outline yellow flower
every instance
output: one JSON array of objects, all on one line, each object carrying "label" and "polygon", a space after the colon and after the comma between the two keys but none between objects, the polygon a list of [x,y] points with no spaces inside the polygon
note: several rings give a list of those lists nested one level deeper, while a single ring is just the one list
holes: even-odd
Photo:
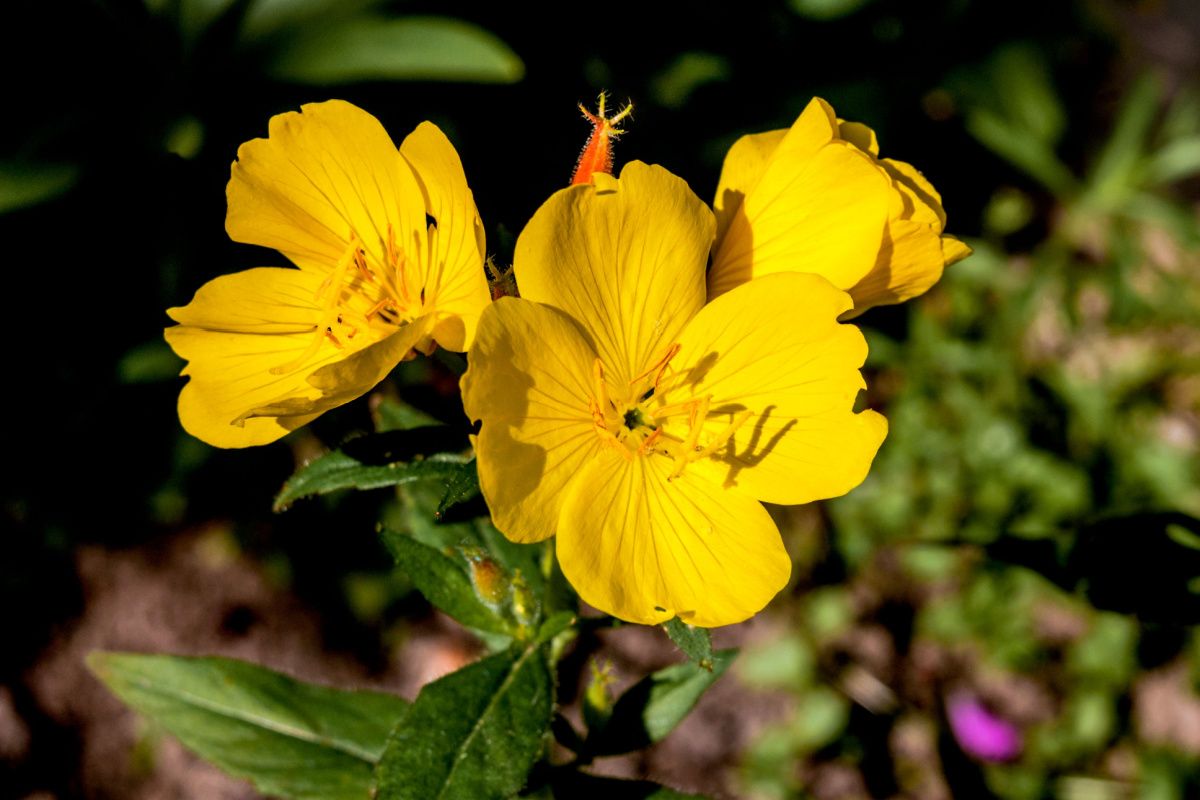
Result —
[{"label": "yellow flower", "polygon": [[676,616],[706,628],[742,621],[761,609],[789,578],[790,562],[775,525],[759,501],[793,505],[843,494],[862,481],[886,431],[886,421],[875,412],[852,413],[867,345],[857,328],[836,322],[851,300],[821,277],[796,273],[771,275],[736,288],[705,306],[705,267],[716,224],[711,211],[677,178],[661,168],[633,161],[617,178],[604,174],[554,194],[533,217],[517,241],[514,267],[522,298],[502,298],[483,312],[462,383],[464,404],[470,419],[483,421],[475,442],[481,486],[497,527],[515,542],[534,542],[557,534],[556,549],[563,571],[585,601],[622,619],[652,624]]},{"label": "yellow flower", "polygon": [[942,234],[946,219],[939,194],[920,172],[905,162],[879,158],[875,133],[862,124],[840,121],[830,105],[815,97],[790,129],[743,136],[727,153],[716,196],[717,238],[709,281],[709,297],[715,297],[756,277],[786,270],[820,274],[851,295],[855,304],[851,317],[872,306],[901,302],[925,292],[940,278],[944,267],[969,255],[971,250],[959,240]]},{"label": "yellow flower", "polygon": [[267,139],[252,140],[240,147],[228,187],[227,231],[233,240],[275,248],[298,268],[263,267],[217,278],[204,285],[187,306],[167,310],[179,325],[166,329],[167,342],[189,363],[182,373],[191,377],[179,396],[179,416],[186,431],[219,447],[242,447],[270,442],[371,389],[402,359],[437,346],[462,351],[469,347],[480,312],[490,300],[483,268],[484,233],[456,151],[436,126],[423,122],[397,148],[375,117],[344,101],[328,101],[273,117]]}]

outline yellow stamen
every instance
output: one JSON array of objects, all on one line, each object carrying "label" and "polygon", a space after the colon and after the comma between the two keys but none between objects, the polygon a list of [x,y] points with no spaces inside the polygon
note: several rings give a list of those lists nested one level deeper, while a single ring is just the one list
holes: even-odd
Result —
[{"label": "yellow stamen", "polygon": [[698,460],[713,454],[725,444],[753,415],[752,411],[748,409],[736,414],[729,426],[703,448],[693,456],[691,460]]},{"label": "yellow stamen", "polygon": [[315,299],[321,300],[322,304],[318,321],[314,328],[314,335],[308,347],[295,359],[270,369],[271,374],[279,375],[294,371],[316,354],[337,318],[337,307],[341,297],[345,277],[351,264],[355,262],[359,249],[357,236],[352,232],[347,250],[338,261],[333,271],[318,289]]},{"label": "yellow stamen", "polygon": [[687,437],[679,448],[676,458],[676,467],[669,476],[669,479],[679,477],[692,459],[692,455],[696,449],[703,425],[708,413],[711,397],[707,395],[694,401],[689,418],[689,431]]},{"label": "yellow stamen", "polygon": [[603,364],[600,359],[595,358],[593,365],[594,399],[595,407],[592,413],[597,420],[597,424],[606,427],[605,420],[610,403],[604,376]]},{"label": "yellow stamen", "polygon": [[638,453],[643,455],[652,451],[653,447],[661,437],[663,432],[661,428],[657,428],[642,442],[638,449]]},{"label": "yellow stamen", "polygon": [[362,249],[356,249],[354,256],[354,263],[359,272],[360,276],[367,282],[374,282],[374,274],[367,265],[365,253]]}]

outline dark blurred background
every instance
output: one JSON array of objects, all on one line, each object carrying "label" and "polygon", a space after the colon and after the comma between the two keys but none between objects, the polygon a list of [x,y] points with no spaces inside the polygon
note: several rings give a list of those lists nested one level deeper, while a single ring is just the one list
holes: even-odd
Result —
[{"label": "dark blurred background", "polygon": [[[326,415],[285,442],[248,451],[217,451],[183,434],[174,413],[181,365],[162,341],[165,313],[214,276],[283,259],[226,238],[224,188],[238,144],[266,133],[268,118],[308,102],[342,97],[378,116],[397,142],[422,119],[437,122],[459,149],[498,263],[508,264],[515,235],[542,201],[566,182],[589,129],[574,106],[604,91],[636,105],[616,157],[662,163],[710,200],[725,151],[740,134],[787,126],[814,94],[877,131],[883,155],[915,163],[944,195],[949,231],[976,247],[927,297],[862,318],[872,346],[869,401],[891,418],[891,434],[866,485],[829,506],[778,512],[796,560],[795,587],[745,630],[718,634],[747,645],[736,679],[660,750],[610,771],[651,775],[717,797],[1187,798],[1200,791],[1200,704],[1193,616],[1200,479],[1200,181],[1200,7],[1190,2],[776,0],[760,3],[526,4],[277,0],[127,0],[123,2],[16,2],[0,10],[0,73],[6,76],[0,143],[0,239],[6,247],[8,346],[0,597],[6,639],[0,650],[0,798],[255,797],[242,785],[220,779],[125,712],[87,677],[79,659],[92,647],[236,654],[312,678],[412,691],[471,655],[475,645],[395,576],[373,529],[385,496],[323,498],[275,516],[270,499],[298,463],[372,424],[368,400]],[[975,754],[947,723],[946,698],[967,693],[1023,733],[1022,755],[1000,764]],[[432,361],[405,366],[381,391],[449,421],[461,421],[452,377]],[[605,642],[629,673],[671,655],[655,639]]]}]

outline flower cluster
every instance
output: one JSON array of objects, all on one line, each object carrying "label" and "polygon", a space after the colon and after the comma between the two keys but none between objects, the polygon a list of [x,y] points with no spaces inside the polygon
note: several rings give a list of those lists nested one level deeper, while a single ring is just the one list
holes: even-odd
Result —
[{"label": "flower cluster", "polygon": [[[189,362],[179,413],[187,430],[220,447],[266,443],[368,390],[400,360],[438,346],[469,353],[461,392],[466,413],[481,425],[474,441],[481,489],[497,528],[515,542],[534,542],[554,536],[561,569],[585,601],[621,619],[652,624],[676,617],[706,628],[738,622],[758,612],[789,580],[790,560],[764,503],[797,504],[841,495],[861,483],[886,433],[886,421],[874,411],[854,411],[867,346],[859,329],[843,321],[873,305],[902,301],[926,290],[968,248],[942,233],[946,219],[936,192],[911,165],[879,158],[873,132],[839,119],[825,101],[813,100],[790,129],[742,137],[729,152],[712,209],[667,169],[634,161],[613,177],[607,150],[536,212],[518,239],[512,270],[520,295],[489,302],[482,228],[456,152],[436,127],[424,122],[396,149],[377,120],[336,100],[272,119],[270,137],[243,146],[229,186],[228,230],[235,240],[278,248],[298,269],[263,268],[216,279],[170,315],[181,324],[166,331],[170,344]],[[603,142],[619,132],[601,110],[592,120]]]}]

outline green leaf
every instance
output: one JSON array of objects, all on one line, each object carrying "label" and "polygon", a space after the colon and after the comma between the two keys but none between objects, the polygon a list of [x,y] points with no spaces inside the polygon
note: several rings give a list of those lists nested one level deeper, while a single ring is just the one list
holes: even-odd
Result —
[{"label": "green leaf", "polygon": [[0,162],[0,214],[27,207],[50,200],[65,192],[73,186],[78,176],[78,167],[67,164],[36,164],[28,162]]},{"label": "green leaf", "polygon": [[163,340],[156,339],[134,347],[125,353],[117,364],[117,379],[124,384],[140,384],[164,381],[178,376],[185,363]]},{"label": "green leaf", "polygon": [[252,42],[291,30],[319,27],[334,21],[340,21],[361,13],[368,8],[380,5],[381,0],[251,0],[246,8],[239,33],[243,40]]},{"label": "green leaf", "polygon": [[790,0],[788,4],[793,13],[801,17],[821,21],[833,20],[853,13],[867,4],[868,0]]},{"label": "green leaf", "polygon": [[686,52],[679,55],[672,64],[651,81],[651,89],[657,101],[665,107],[673,109],[683,108],[696,90],[710,83],[727,80],[730,73],[729,62],[723,57],[712,53],[702,52]]},{"label": "green leaf", "polygon": [[445,481],[457,479],[467,461],[461,456],[449,454],[438,454],[419,461],[376,464],[367,463],[341,450],[336,450],[315,459],[304,466],[289,479],[275,499],[273,509],[278,512],[287,509],[296,499],[351,488],[362,490],[397,486],[418,481]]},{"label": "green leaf", "polygon": [[118,697],[177,737],[185,746],[231,775],[250,780],[262,793],[297,800],[363,800],[370,790],[373,767],[383,753],[389,732],[404,715],[409,705],[400,697],[374,692],[350,692],[304,683],[256,665],[229,659],[95,652],[88,657],[88,666]]},{"label": "green leaf", "polygon": [[1107,142],[1096,160],[1090,176],[1091,190],[1098,198],[1109,202],[1122,198],[1134,188],[1136,170],[1143,157],[1150,129],[1157,114],[1162,90],[1154,77],[1146,74],[1134,82],[1124,99]]},{"label": "green leaf", "polygon": [[1168,184],[1200,173],[1200,134],[1172,141],[1150,155],[1145,167],[1145,176],[1149,184],[1153,186]]},{"label": "green leaf", "polygon": [[996,110],[1017,127],[1051,148],[1059,142],[1066,126],[1066,111],[1053,83],[1050,66],[1043,52],[1035,46],[1023,42],[1004,45],[991,59],[989,67],[991,85],[998,103]]},{"label": "green leaf", "polygon": [[369,80],[429,80],[510,83],[520,80],[524,72],[523,62],[501,40],[477,26],[449,18],[427,17],[385,18],[362,15],[306,30],[278,51],[267,70],[276,78],[313,85],[330,85]]},{"label": "green leaf", "polygon": [[1049,145],[1039,139],[1037,135],[1014,125],[989,109],[977,109],[967,113],[966,128],[970,134],[995,153],[1037,180],[1059,197],[1069,197],[1077,191],[1077,181],[1070,171],[1058,158]]},{"label": "green leaf", "polygon": [[458,471],[447,479],[445,492],[437,507],[436,516],[440,519],[452,507],[472,499],[480,494],[480,488],[475,458],[460,465]]},{"label": "green leaf", "polygon": [[511,797],[520,789],[543,748],[543,737],[551,721],[554,687],[543,648],[532,646],[496,654],[427,685],[392,733],[376,771],[378,793],[375,800],[485,800]]},{"label": "green leaf", "polygon": [[374,410],[376,431],[381,433],[393,431],[400,431],[440,425],[439,421],[428,414],[401,401],[390,399],[383,399]]},{"label": "green leaf", "polygon": [[714,652],[711,671],[691,662],[671,666],[655,672],[638,682],[619,698],[606,725],[588,737],[587,746],[589,754],[601,756],[618,754],[640,749],[665,738],[691,711],[704,693],[726,670],[737,655],[737,650],[732,649]]},{"label": "green leaf", "polygon": [[540,627],[534,641],[538,644],[547,643],[566,630],[578,619],[574,613],[567,611],[561,611],[548,618]]},{"label": "green leaf", "polygon": [[[538,599],[544,598],[549,590],[542,566],[542,560],[552,552],[553,542],[522,544],[511,542],[498,531],[486,517],[448,524],[438,522],[435,511],[442,493],[434,483],[413,483],[401,487],[400,492],[402,503],[394,504],[385,517],[384,527],[401,531],[426,544],[439,549],[468,546],[478,547],[495,559],[513,577],[519,572],[528,587]],[[554,608],[574,608],[573,604],[560,604]]]},{"label": "green leaf", "polygon": [[[500,614],[498,598],[493,607],[481,596],[477,581],[473,581],[468,572],[472,565],[465,565],[436,548],[420,542],[404,534],[385,529],[383,535],[385,543],[393,555],[398,565],[411,579],[419,591],[434,605],[464,625],[489,632],[510,635],[516,634],[515,627]],[[490,588],[484,587],[485,597]]]},{"label": "green leaf", "polygon": [[676,617],[666,622],[663,626],[671,640],[680,648],[689,659],[705,669],[713,670],[711,637],[708,629],[690,626]]}]

